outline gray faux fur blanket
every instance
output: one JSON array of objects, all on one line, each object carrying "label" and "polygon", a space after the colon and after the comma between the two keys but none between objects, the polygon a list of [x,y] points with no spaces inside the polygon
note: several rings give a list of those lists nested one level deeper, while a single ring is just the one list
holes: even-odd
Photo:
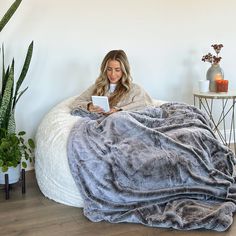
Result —
[{"label": "gray faux fur blanket", "polygon": [[72,129],[68,140],[68,159],[72,174],[84,200],[84,214],[91,220],[97,222],[103,220],[115,223],[124,222],[141,223],[148,226],[172,228],[186,230],[202,228],[223,231],[231,225],[233,220],[233,213],[236,209],[235,157],[232,151],[218,141],[211,130],[211,123],[201,111],[195,107],[180,103],[168,103],[156,108],[148,108],[142,111],[134,112],[121,111],[106,117],[90,113],[81,109],[77,109],[72,112],[73,115],[79,115],[83,117]]}]

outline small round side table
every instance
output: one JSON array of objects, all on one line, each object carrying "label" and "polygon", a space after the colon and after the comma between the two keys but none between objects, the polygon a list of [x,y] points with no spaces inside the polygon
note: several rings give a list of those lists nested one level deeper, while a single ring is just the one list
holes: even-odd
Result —
[{"label": "small round side table", "polygon": [[[213,127],[214,132],[218,135],[223,144],[233,147],[233,150],[236,155],[236,130],[235,121],[236,117],[235,117],[236,95],[236,91],[230,91],[228,92],[224,92],[220,93],[216,92],[208,92],[204,93],[198,92],[193,92],[194,100],[194,105],[205,111],[211,120],[213,124],[214,128]],[[213,113],[216,109],[220,113],[218,118],[214,117]],[[229,123],[230,128],[226,130],[226,121],[226,117],[230,117],[227,120],[230,124]],[[221,101],[221,105],[216,104],[216,100],[220,100]],[[222,130],[218,127],[222,124],[223,125],[223,129]]]}]

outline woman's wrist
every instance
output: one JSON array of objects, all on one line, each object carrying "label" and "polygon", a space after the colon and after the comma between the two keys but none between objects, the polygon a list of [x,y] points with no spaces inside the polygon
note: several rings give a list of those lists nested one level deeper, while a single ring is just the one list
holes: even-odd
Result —
[{"label": "woman's wrist", "polygon": [[114,106],[113,108],[117,110],[115,111],[121,111],[122,109],[118,107]]}]

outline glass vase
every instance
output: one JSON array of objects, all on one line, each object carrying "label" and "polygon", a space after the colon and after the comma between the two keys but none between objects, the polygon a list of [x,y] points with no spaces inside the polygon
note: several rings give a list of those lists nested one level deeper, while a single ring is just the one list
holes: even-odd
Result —
[{"label": "glass vase", "polygon": [[206,79],[209,80],[209,91],[212,92],[216,92],[217,88],[216,90],[216,79],[220,79],[218,78],[224,79],[224,74],[222,69],[219,64],[212,64],[212,66],[207,70]]}]

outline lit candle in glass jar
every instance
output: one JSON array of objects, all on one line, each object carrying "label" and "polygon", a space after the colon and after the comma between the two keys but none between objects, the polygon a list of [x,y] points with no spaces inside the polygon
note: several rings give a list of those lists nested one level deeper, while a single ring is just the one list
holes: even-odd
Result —
[{"label": "lit candle in glass jar", "polygon": [[215,81],[219,80],[223,80],[223,78],[222,74],[219,73],[215,75],[214,79]]}]

